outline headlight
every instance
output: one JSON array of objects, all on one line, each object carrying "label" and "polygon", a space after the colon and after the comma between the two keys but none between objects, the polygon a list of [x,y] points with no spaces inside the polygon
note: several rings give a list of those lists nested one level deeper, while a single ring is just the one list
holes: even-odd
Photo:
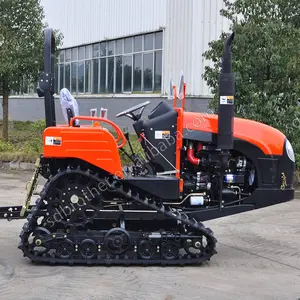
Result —
[{"label": "headlight", "polygon": [[286,142],[286,146],[285,144],[287,154],[290,160],[294,162],[295,162],[295,157],[293,148],[291,144],[287,139]]}]

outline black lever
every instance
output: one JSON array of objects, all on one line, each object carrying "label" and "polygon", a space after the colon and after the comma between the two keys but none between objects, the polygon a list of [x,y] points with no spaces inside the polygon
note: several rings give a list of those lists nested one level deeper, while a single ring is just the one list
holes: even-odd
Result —
[{"label": "black lever", "polygon": [[[67,109],[68,123],[70,124],[71,119],[74,117],[73,111],[69,108]],[[73,122],[73,127],[80,127],[80,125],[78,124],[75,123],[77,122]]]},{"label": "black lever", "polygon": [[130,149],[132,153],[132,156],[136,155],[135,154],[130,141],[129,137],[129,133],[127,132],[125,133],[124,134],[124,135],[126,139],[128,142]]}]

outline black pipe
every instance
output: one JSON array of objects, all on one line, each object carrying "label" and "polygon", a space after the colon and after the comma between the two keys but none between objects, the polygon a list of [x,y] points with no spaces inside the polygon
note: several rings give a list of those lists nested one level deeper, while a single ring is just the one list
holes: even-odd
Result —
[{"label": "black pipe", "polygon": [[218,149],[225,150],[229,150],[233,148],[233,129],[234,107],[235,81],[235,76],[232,72],[232,59],[231,44],[234,38],[234,33],[232,33],[226,41],[222,61],[222,69],[220,75],[219,88],[218,111],[218,137],[217,139]]},{"label": "black pipe", "polygon": [[229,150],[233,149],[233,132],[234,110],[235,81],[235,76],[232,72],[232,58],[231,45],[234,38],[234,32],[227,38],[224,49],[222,60],[222,67],[220,75],[219,87],[218,108],[218,126],[217,147],[220,151],[219,157],[220,161],[219,184],[219,209],[221,210],[224,206],[224,202],[222,198],[223,182],[224,175],[230,156]]},{"label": "black pipe", "polygon": [[45,30],[44,37],[44,70],[40,76],[39,87],[37,88],[37,92],[39,97],[44,97],[46,127],[56,126],[55,105],[54,95],[55,89],[55,39],[54,34],[52,29],[49,28]]},{"label": "black pipe", "polygon": [[234,39],[234,33],[232,33],[227,39],[225,44],[223,56],[222,61],[222,73],[231,73],[232,71],[232,57],[231,46],[232,42]]}]

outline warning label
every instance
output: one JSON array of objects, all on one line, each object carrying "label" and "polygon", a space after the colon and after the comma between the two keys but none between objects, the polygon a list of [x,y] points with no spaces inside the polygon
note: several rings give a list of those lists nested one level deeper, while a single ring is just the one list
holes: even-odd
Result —
[{"label": "warning label", "polygon": [[234,96],[220,96],[220,104],[227,105],[233,105],[234,103]]},{"label": "warning label", "polygon": [[45,145],[49,146],[53,145],[54,146],[61,146],[62,142],[62,138],[60,137],[48,137],[48,135],[45,139]]},{"label": "warning label", "polygon": [[155,131],[155,139],[170,139],[170,131]]}]

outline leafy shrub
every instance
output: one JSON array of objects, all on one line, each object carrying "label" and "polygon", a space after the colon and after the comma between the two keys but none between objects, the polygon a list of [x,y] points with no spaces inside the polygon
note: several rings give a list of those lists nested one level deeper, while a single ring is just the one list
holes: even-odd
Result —
[{"label": "leafy shrub", "polygon": [[14,149],[13,145],[8,142],[5,142],[0,140],[0,152],[12,152]]},{"label": "leafy shrub", "polygon": [[34,152],[37,153],[41,153],[42,151],[42,139],[37,138],[33,138],[29,140],[28,140],[25,144],[23,149],[25,153],[30,153]]},{"label": "leafy shrub", "polygon": [[24,131],[29,130],[30,127],[33,122],[29,121],[12,121],[12,128],[17,131]]},{"label": "leafy shrub", "polygon": [[32,123],[30,127],[31,131],[35,132],[36,133],[43,133],[44,129],[45,131],[46,126],[45,119],[39,119]]}]

